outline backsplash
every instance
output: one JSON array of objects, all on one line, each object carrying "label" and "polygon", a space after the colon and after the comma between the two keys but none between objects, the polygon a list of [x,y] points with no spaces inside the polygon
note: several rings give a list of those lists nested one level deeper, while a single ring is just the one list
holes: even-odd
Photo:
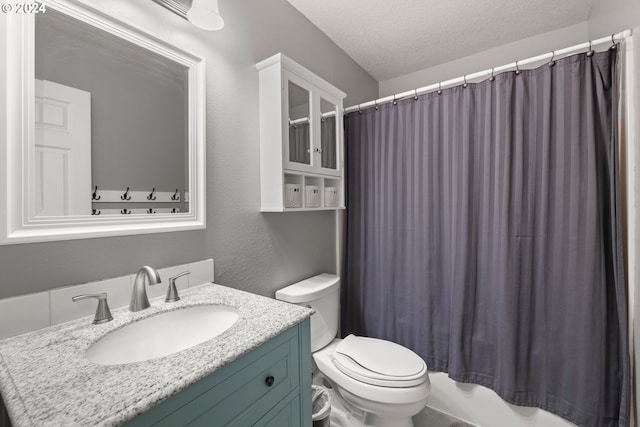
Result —
[{"label": "backsplash", "polygon": [[[112,310],[129,304],[136,271],[129,275],[120,277],[53,289],[48,291],[0,299],[0,339],[6,338],[68,321],[88,316],[94,316],[96,308],[96,301],[92,299],[72,302],[71,298],[76,295],[107,292],[108,296],[108,304]],[[214,278],[214,263],[213,258],[201,261],[158,269],[162,282],[158,285],[146,287],[149,299],[165,295],[167,291],[168,279],[183,271],[187,271],[191,273],[175,281],[178,291],[212,282]]]}]

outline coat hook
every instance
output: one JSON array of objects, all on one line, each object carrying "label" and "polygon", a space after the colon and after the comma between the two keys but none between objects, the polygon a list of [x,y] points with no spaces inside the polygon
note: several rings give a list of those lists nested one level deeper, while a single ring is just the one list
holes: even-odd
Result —
[{"label": "coat hook", "polygon": [[92,209],[92,215],[100,215],[101,213],[101,211],[96,209]]},{"label": "coat hook", "polygon": [[151,193],[147,196],[147,200],[156,200],[157,198],[158,197],[154,196],[155,190],[155,188],[153,188]]},{"label": "coat hook", "polygon": [[154,214],[157,212],[154,209],[150,208],[147,211],[148,214]]},{"label": "coat hook", "polygon": [[171,196],[171,200],[175,201],[179,201],[180,199],[180,197],[178,189],[176,189],[175,193]]},{"label": "coat hook", "polygon": [[552,56],[548,65],[550,66],[548,67],[552,67],[555,66],[556,62],[554,58],[555,58],[555,51],[552,51]]},{"label": "coat hook", "polygon": [[121,210],[121,214],[131,214],[132,211],[126,208]]},{"label": "coat hook", "polygon": [[97,192],[98,188],[96,185],[92,194],[92,200],[100,200],[101,198],[101,196],[97,196]]},{"label": "coat hook", "polygon": [[128,186],[124,194],[120,196],[121,200],[131,200],[131,196],[128,194],[130,189]]}]

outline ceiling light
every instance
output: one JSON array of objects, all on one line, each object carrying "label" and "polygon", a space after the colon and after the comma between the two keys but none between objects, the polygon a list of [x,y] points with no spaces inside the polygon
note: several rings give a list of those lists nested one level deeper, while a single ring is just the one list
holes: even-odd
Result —
[{"label": "ceiling light", "polygon": [[224,26],[224,21],[220,15],[218,8],[218,0],[192,0],[191,8],[186,12],[186,18],[195,26],[202,29],[213,31],[221,30]]}]

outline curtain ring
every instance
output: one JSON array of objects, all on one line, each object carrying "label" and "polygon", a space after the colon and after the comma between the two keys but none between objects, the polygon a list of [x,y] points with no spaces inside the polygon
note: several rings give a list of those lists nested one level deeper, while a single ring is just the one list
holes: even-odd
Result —
[{"label": "curtain ring", "polygon": [[466,79],[466,75],[464,75],[463,78],[464,82],[463,84],[463,88],[467,88],[468,86],[467,80]]},{"label": "curtain ring", "polygon": [[610,50],[615,50],[617,49],[617,45],[615,41],[614,36],[616,34],[612,34],[611,37],[612,45],[610,46]]},{"label": "curtain ring", "polygon": [[593,42],[589,41],[589,50],[586,54],[587,57],[592,57],[594,55],[594,51],[592,49],[592,43]]},{"label": "curtain ring", "polygon": [[437,90],[438,95],[441,95],[443,91],[442,92],[441,83],[440,81],[438,84],[438,92]]},{"label": "curtain ring", "polygon": [[520,68],[519,70],[518,60],[516,60],[515,65],[516,66],[515,75],[519,75],[521,72]]},{"label": "curtain ring", "polygon": [[419,99],[417,91],[417,88],[415,88],[414,91],[415,95],[414,96],[414,100],[418,101],[417,100]]},{"label": "curtain ring", "polygon": [[489,81],[491,82],[495,81],[494,71],[494,67],[492,67],[491,72],[491,76],[490,74]]},{"label": "curtain ring", "polygon": [[549,62],[549,67],[554,67],[556,63],[555,59],[555,51],[552,51],[552,56]]}]

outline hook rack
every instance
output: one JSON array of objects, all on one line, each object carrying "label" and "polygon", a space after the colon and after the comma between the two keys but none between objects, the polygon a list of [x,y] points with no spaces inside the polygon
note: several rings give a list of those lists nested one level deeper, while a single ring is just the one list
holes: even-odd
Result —
[{"label": "hook rack", "polygon": [[124,194],[120,197],[122,201],[123,200],[131,200],[131,196],[129,195],[130,187],[127,187],[127,188]]},{"label": "hook rack", "polygon": [[148,204],[151,203],[176,203],[189,200],[187,191],[182,195],[179,190],[171,191],[159,191],[154,187],[151,191],[147,190],[135,190],[128,186],[126,191],[118,190],[108,190],[100,189],[98,194],[91,198],[94,205],[105,203],[119,203],[121,207],[125,204],[142,203]]},{"label": "hook rack", "polygon": [[97,187],[96,185],[92,194],[92,200],[100,200],[101,198],[101,196],[97,196],[98,185]]},{"label": "hook rack", "polygon": [[92,214],[90,215],[100,215],[101,213],[101,211],[97,209],[92,209]]},{"label": "hook rack", "polygon": [[122,215],[123,214],[131,214],[132,212],[132,211],[126,208],[125,208],[120,211]]},{"label": "hook rack", "polygon": [[147,211],[148,214],[155,214],[156,212],[157,211],[152,208],[149,208]]}]

